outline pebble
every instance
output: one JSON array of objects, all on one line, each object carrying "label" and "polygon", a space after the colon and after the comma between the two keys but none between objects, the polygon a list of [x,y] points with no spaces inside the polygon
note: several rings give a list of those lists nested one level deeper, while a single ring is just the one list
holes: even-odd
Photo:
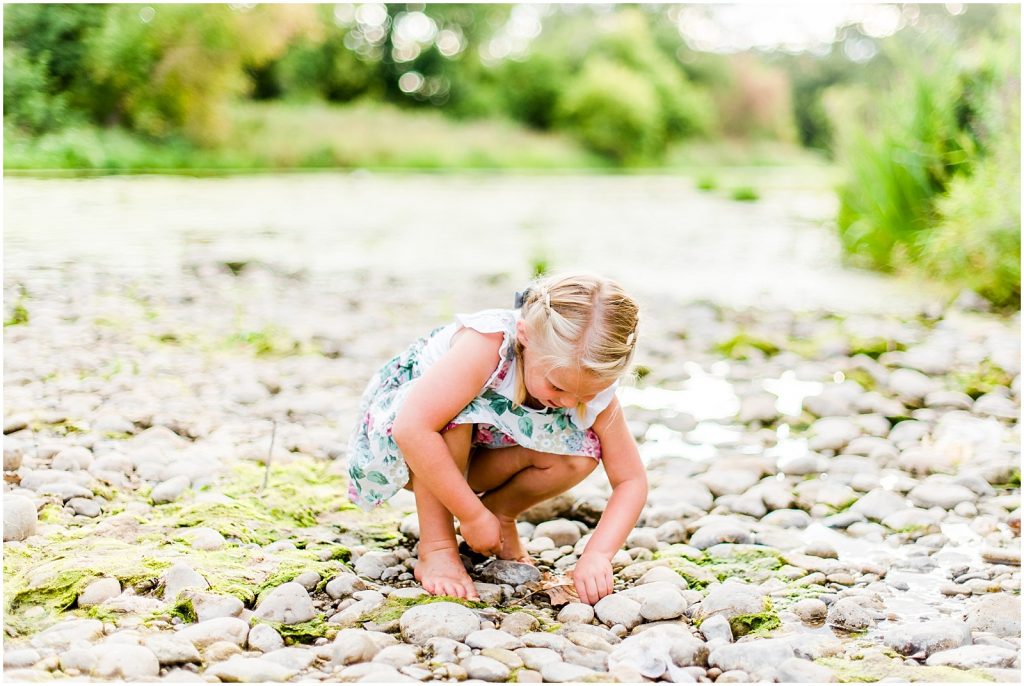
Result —
[{"label": "pebble", "polygon": [[903,624],[886,631],[883,637],[883,643],[897,652],[908,656],[922,653],[926,656],[942,651],[949,650],[970,644],[971,640],[971,630],[965,622],[952,620],[941,620],[915,624]]},{"label": "pebble", "polygon": [[542,537],[550,538],[556,548],[565,545],[573,545],[581,538],[582,534],[579,527],[572,521],[565,519],[555,519],[539,523],[534,530],[533,535],[534,539]]},{"label": "pebble", "polygon": [[79,607],[85,607],[98,605],[109,599],[119,595],[121,592],[121,586],[117,578],[105,577],[90,583],[78,596],[77,603]]},{"label": "pebble", "polygon": [[563,683],[572,682],[580,682],[595,674],[595,671],[587,668],[563,662],[555,662],[543,665],[540,670],[542,677],[545,682]]},{"label": "pebble", "polygon": [[837,681],[836,675],[828,668],[808,660],[793,657],[785,660],[779,665],[775,676],[780,683],[831,683]]},{"label": "pebble", "polygon": [[201,650],[220,640],[227,640],[240,647],[246,645],[246,641],[249,631],[249,625],[241,619],[232,617],[224,617],[209,620],[190,625],[178,632],[177,636],[190,641]]},{"label": "pebble", "polygon": [[529,583],[540,581],[541,573],[534,565],[505,560],[495,559],[486,565],[481,571],[481,576],[485,581],[496,584],[507,584],[514,587]]},{"label": "pebble", "polygon": [[170,503],[178,499],[182,494],[191,484],[189,476],[179,475],[162,482],[153,488],[150,494],[150,498],[154,504]]},{"label": "pebble", "polygon": [[559,612],[557,616],[557,621],[564,624],[575,623],[579,623],[588,624],[592,622],[595,616],[595,612],[593,606],[585,603],[577,602],[572,602],[565,605]]},{"label": "pebble", "polygon": [[538,619],[530,613],[519,611],[508,614],[502,621],[500,627],[501,631],[514,636],[519,636],[533,631],[538,628],[540,624]]},{"label": "pebble", "polygon": [[350,595],[354,592],[367,589],[366,583],[355,574],[351,573],[341,573],[336,576],[327,583],[325,587],[326,593],[333,599],[339,599]]},{"label": "pebble", "polygon": [[305,622],[314,618],[317,613],[309,594],[303,586],[295,582],[287,582],[277,587],[264,597],[255,611],[255,616],[264,620],[288,624],[295,624]]},{"label": "pebble", "polygon": [[161,665],[174,665],[188,663],[197,663],[201,661],[200,654],[193,642],[183,637],[179,634],[172,634],[161,633],[149,635],[143,638],[142,645],[151,651]]},{"label": "pebble", "polygon": [[594,606],[595,614],[600,621],[609,626],[622,625],[628,630],[640,624],[642,620],[641,607],[640,603],[620,593],[612,593],[598,601]]},{"label": "pebble", "polygon": [[793,612],[804,622],[812,623],[819,622],[825,619],[828,609],[825,603],[818,599],[806,598],[795,603],[792,608]]},{"label": "pebble", "polygon": [[827,614],[826,620],[829,626],[852,632],[863,631],[875,625],[874,617],[855,600],[851,598],[841,598],[831,605]]},{"label": "pebble", "polygon": [[189,588],[203,590],[208,589],[209,585],[205,578],[185,563],[177,562],[164,575],[162,579],[164,587],[163,598],[168,601],[176,599],[181,591]]},{"label": "pebble", "polygon": [[473,655],[462,660],[460,664],[465,670],[469,679],[478,679],[487,682],[505,682],[512,673],[508,666],[493,658],[481,655]]},{"label": "pebble", "polygon": [[236,655],[225,661],[212,664],[205,670],[204,674],[218,678],[222,681],[239,682],[282,682],[291,679],[298,671],[273,661],[262,658],[253,658]]},{"label": "pebble", "polygon": [[134,680],[147,677],[154,677],[159,674],[160,664],[155,655],[145,647],[129,645],[101,645],[92,649],[96,657],[96,662],[91,672],[92,676],[107,679],[119,678],[129,680]]},{"label": "pebble", "polygon": [[482,649],[493,648],[500,648],[509,650],[524,647],[524,643],[522,639],[506,632],[494,629],[482,629],[473,632],[466,636],[463,642],[472,648]]},{"label": "pebble", "polygon": [[974,602],[968,607],[965,617],[967,623],[972,632],[988,632],[998,637],[1009,638],[1021,638],[1021,605],[1020,596],[1015,594],[997,593],[980,599]]},{"label": "pebble", "polygon": [[459,604],[448,602],[437,602],[413,607],[403,613],[400,620],[400,629],[403,638],[411,643],[418,645],[424,644],[431,638],[438,636],[454,639],[461,642],[470,634],[480,629],[480,620],[473,611]]},{"label": "pebble", "polygon": [[926,661],[927,666],[946,666],[961,669],[992,668],[1005,668],[1013,666],[1019,655],[1018,651],[985,645],[969,645],[961,647],[934,653]]},{"label": "pebble", "polygon": [[248,648],[265,653],[269,653],[275,651],[284,647],[284,641],[280,634],[271,626],[264,624],[257,624],[250,629],[247,639]]},{"label": "pebble", "polygon": [[3,531],[4,541],[22,541],[35,533],[37,522],[37,511],[33,502],[27,498],[21,496],[4,494],[3,499]]}]

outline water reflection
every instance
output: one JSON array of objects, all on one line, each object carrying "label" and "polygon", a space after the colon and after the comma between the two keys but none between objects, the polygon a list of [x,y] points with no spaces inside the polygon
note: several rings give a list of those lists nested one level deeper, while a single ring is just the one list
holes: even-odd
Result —
[{"label": "water reflection", "polygon": [[781,414],[789,416],[798,416],[802,413],[803,402],[805,398],[822,394],[825,385],[819,382],[801,381],[797,379],[794,371],[788,369],[777,379],[765,379],[761,385],[769,392],[777,396],[776,408]]}]

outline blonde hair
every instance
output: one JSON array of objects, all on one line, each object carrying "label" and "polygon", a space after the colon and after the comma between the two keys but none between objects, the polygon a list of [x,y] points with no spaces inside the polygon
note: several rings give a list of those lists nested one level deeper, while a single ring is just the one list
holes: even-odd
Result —
[{"label": "blonde hair", "polygon": [[[635,350],[639,309],[635,301],[613,280],[587,273],[552,275],[537,280],[529,286],[523,298],[521,316],[527,328],[530,345],[540,364],[553,368],[575,369],[611,383],[627,371]],[[518,381],[515,396],[516,404],[522,404],[526,397],[522,344],[517,340],[515,346]]]}]

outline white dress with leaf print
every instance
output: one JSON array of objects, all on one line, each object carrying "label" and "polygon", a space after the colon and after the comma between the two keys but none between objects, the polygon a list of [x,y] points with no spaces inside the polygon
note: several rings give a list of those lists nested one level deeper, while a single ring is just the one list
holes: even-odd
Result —
[{"label": "white dress with leaf print", "polygon": [[613,399],[617,382],[597,395],[580,413],[575,409],[550,408],[534,409],[514,403],[517,375],[514,353],[515,329],[520,310],[493,309],[470,314],[457,315],[454,323],[437,328],[392,359],[372,378],[362,396],[359,422],[349,441],[349,499],[364,509],[370,509],[391,497],[409,481],[409,470],[391,434],[395,417],[413,383],[449,349],[453,335],[465,326],[484,333],[502,332],[503,338],[499,351],[499,364],[478,395],[447,426],[474,423],[473,445],[494,448],[518,445],[546,453],[589,456],[600,460],[600,442],[590,426]]}]

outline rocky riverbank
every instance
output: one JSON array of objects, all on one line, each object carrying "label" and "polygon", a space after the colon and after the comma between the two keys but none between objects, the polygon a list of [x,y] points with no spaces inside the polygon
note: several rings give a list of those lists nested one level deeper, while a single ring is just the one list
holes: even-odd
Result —
[{"label": "rocky riverbank", "polygon": [[[1020,681],[1019,319],[985,314],[968,298],[907,317],[726,309],[706,303],[651,299],[646,305],[637,383],[620,394],[650,472],[651,493],[641,520],[615,561],[616,592],[593,607],[574,602],[563,577],[585,545],[610,492],[600,469],[577,488],[528,512],[519,527],[538,568],[467,557],[482,603],[427,598],[412,579],[418,531],[408,496],[367,516],[345,501],[344,444],[363,383],[384,359],[455,311],[503,305],[518,284],[503,276],[457,283],[408,282],[367,272],[329,280],[255,264],[199,261],[174,278],[149,278],[70,267],[5,275],[4,578],[5,678],[25,681],[55,678],[190,681],[715,681]],[[472,302],[451,303],[454,292],[474,293]]]}]

